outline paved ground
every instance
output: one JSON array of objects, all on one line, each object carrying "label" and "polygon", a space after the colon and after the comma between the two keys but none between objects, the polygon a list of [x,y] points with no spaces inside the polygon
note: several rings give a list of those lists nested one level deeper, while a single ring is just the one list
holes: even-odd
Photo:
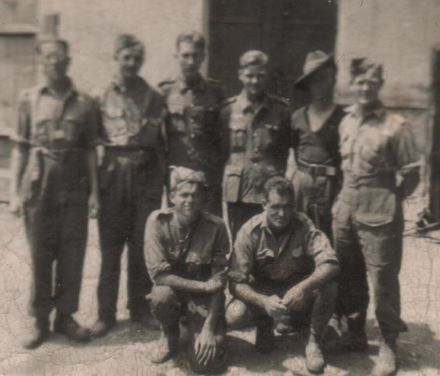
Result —
[{"label": "paved ground", "polygon": [[[31,323],[26,313],[30,281],[30,271],[28,251],[24,240],[21,222],[9,215],[4,207],[0,208],[0,375],[166,375],[182,375],[187,373],[184,360],[179,360],[176,365],[171,362],[159,367],[150,365],[149,356],[160,333],[133,327],[128,322],[125,307],[125,273],[122,278],[118,316],[120,323],[117,329],[104,339],[98,340],[86,345],[72,345],[60,336],[53,335],[48,343],[33,352],[22,350],[20,342]],[[402,336],[400,343],[402,368],[399,375],[440,375],[440,245],[433,239],[411,238],[405,239],[405,250],[401,277],[402,287],[403,316],[409,325],[410,331]],[[230,362],[229,375],[267,374],[272,375],[307,375],[302,355],[305,338],[300,335],[278,339],[274,353],[266,356],[258,355],[253,348],[254,330],[244,332],[229,332]],[[90,326],[96,318],[96,289],[100,260],[97,246],[96,223],[92,222],[90,228],[90,237],[85,269],[80,311],[77,315],[78,321]],[[327,375],[369,375],[377,355],[377,343],[378,333],[371,318],[368,333],[371,344],[368,354],[329,357],[329,365],[326,370]],[[440,238],[440,234],[431,234]]]}]

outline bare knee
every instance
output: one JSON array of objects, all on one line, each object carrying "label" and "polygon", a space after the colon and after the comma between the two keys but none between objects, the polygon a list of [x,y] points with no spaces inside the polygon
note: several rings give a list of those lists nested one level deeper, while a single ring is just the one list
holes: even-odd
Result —
[{"label": "bare knee", "polygon": [[151,308],[153,312],[159,318],[163,312],[174,308],[175,309],[178,304],[178,298],[175,292],[171,287],[165,286],[159,286],[155,285],[152,290],[150,296],[150,300]]}]

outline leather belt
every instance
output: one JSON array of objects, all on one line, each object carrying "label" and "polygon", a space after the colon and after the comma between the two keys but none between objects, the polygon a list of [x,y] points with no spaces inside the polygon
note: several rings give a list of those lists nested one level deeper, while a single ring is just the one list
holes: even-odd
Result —
[{"label": "leather belt", "polygon": [[298,168],[303,172],[308,174],[312,176],[327,176],[331,177],[339,175],[338,174],[338,168],[332,166],[316,164],[311,164],[300,161],[297,161]]}]

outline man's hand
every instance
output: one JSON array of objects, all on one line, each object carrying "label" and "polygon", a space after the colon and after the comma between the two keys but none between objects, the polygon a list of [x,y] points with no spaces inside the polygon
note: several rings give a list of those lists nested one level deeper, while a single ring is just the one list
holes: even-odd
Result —
[{"label": "man's hand", "polygon": [[23,203],[21,197],[18,195],[12,195],[10,199],[9,210],[11,213],[18,217],[21,217],[24,213],[23,207]]},{"label": "man's hand", "polygon": [[208,293],[214,293],[224,289],[226,286],[227,279],[224,271],[217,273],[211,277],[208,281],[205,282],[205,292]]},{"label": "man's hand", "polygon": [[284,296],[282,300],[283,303],[289,310],[300,311],[304,309],[309,299],[309,294],[304,287],[300,286],[301,285],[297,285],[288,290]]},{"label": "man's hand", "polygon": [[215,334],[210,330],[204,327],[195,341],[195,348],[194,348],[197,361],[202,365],[205,366],[214,359],[217,354],[218,348],[215,338]]},{"label": "man's hand", "polygon": [[91,194],[89,198],[88,206],[89,210],[89,218],[94,219],[95,219],[98,217],[100,208],[99,201],[97,194]]},{"label": "man's hand", "polygon": [[287,308],[280,298],[276,295],[271,295],[273,296],[266,297],[264,301],[264,308],[268,315],[273,318],[277,318],[283,314],[287,313]]}]

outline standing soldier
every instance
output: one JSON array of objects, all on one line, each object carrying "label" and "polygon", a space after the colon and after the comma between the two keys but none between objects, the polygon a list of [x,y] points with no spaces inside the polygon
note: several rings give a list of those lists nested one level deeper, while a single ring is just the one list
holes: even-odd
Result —
[{"label": "standing soldier", "polygon": [[[31,304],[31,313],[35,318],[35,329],[24,346],[30,350],[42,344],[48,336],[50,327],[49,316],[54,306],[57,312],[53,330],[75,341],[85,341],[89,339],[89,331],[79,326],[72,316],[78,308],[87,237],[88,215],[96,218],[98,211],[98,196],[95,146],[97,127],[97,112],[92,99],[77,90],[67,75],[67,70],[70,62],[68,42],[58,39],[42,41],[39,46],[39,60],[45,80],[43,85],[25,91],[20,95],[17,129],[14,137],[15,145],[12,157],[11,210],[18,215],[24,214],[27,236],[32,255],[33,289]],[[55,279],[52,269],[56,262]]]},{"label": "standing soldier", "polygon": [[379,361],[374,370],[374,375],[392,375],[396,370],[396,340],[400,332],[406,331],[407,327],[400,317],[400,289],[398,277],[401,265],[402,249],[403,216],[402,201],[414,191],[419,181],[418,155],[410,127],[403,117],[385,110],[379,99],[379,92],[383,84],[382,67],[367,59],[354,59],[351,66],[352,80],[351,85],[356,98],[356,103],[347,109],[348,113],[340,125],[340,148],[342,161],[343,179],[342,189],[333,209],[335,246],[340,259],[342,271],[340,283],[339,310],[348,317],[349,334],[339,343],[347,350],[364,350],[368,347],[365,326],[368,298],[367,270],[372,285],[376,310],[376,315],[383,338],[379,353]]},{"label": "standing soldier", "polygon": [[222,212],[221,201],[221,182],[224,162],[221,157],[220,150],[220,128],[218,124],[218,109],[224,98],[222,88],[218,81],[203,78],[199,71],[205,57],[206,42],[203,36],[195,31],[181,33],[177,38],[175,57],[179,65],[180,74],[176,79],[163,81],[158,86],[165,97],[170,116],[169,127],[169,165],[183,166],[205,172],[206,178],[204,208],[214,214],[221,216]]},{"label": "standing soldier", "polygon": [[204,173],[181,167],[172,170],[170,178],[170,198],[174,206],[171,208],[155,211],[148,220],[146,234],[146,259],[149,272],[155,284],[151,293],[152,309],[161,324],[162,338],[152,359],[153,363],[162,363],[175,355],[179,339],[179,320],[182,315],[186,315],[190,339],[188,353],[192,370],[198,373],[208,374],[221,372],[225,364],[224,340],[226,333],[224,314],[224,295],[223,291],[226,281],[223,273],[227,264],[226,256],[229,251],[229,243],[225,226],[222,219],[201,210],[203,197],[201,190],[205,180]]},{"label": "standing soldier", "polygon": [[343,108],[333,103],[333,94],[336,76],[336,67],[333,57],[321,51],[314,51],[307,55],[303,70],[304,74],[295,82],[295,87],[300,90],[307,91],[311,98],[310,105],[301,108],[294,113],[291,119],[291,126],[293,134],[293,145],[297,167],[293,179],[296,201],[296,210],[306,213],[318,228],[325,232],[329,239],[333,239],[331,229],[332,223],[331,208],[337,193],[340,175],[339,136],[338,132],[339,124],[345,114]]},{"label": "standing soldier", "polygon": [[223,149],[228,159],[224,172],[223,191],[223,197],[227,204],[228,208],[229,223],[233,237],[245,221],[262,211],[263,188],[267,179],[275,175],[284,175],[287,163],[288,151],[290,146],[289,111],[287,105],[282,101],[266,93],[268,78],[268,56],[260,51],[248,51],[241,56],[239,63],[239,78],[244,88],[239,95],[228,100],[222,109],[220,115],[223,131]]},{"label": "standing soldier", "polygon": [[145,265],[143,244],[146,221],[149,214],[160,206],[165,171],[163,134],[164,118],[164,104],[162,96],[151,88],[138,74],[144,60],[144,45],[132,35],[120,35],[116,40],[115,59],[119,70],[113,81],[104,91],[99,98],[101,112],[104,153],[100,171],[100,186],[101,212],[99,220],[99,228],[102,260],[98,291],[98,320],[92,330],[92,334],[97,337],[105,335],[116,323],[116,310],[120,273],[121,255],[126,244],[128,249],[128,307],[131,321],[146,324],[150,323],[149,308],[145,296],[152,289]]}]

